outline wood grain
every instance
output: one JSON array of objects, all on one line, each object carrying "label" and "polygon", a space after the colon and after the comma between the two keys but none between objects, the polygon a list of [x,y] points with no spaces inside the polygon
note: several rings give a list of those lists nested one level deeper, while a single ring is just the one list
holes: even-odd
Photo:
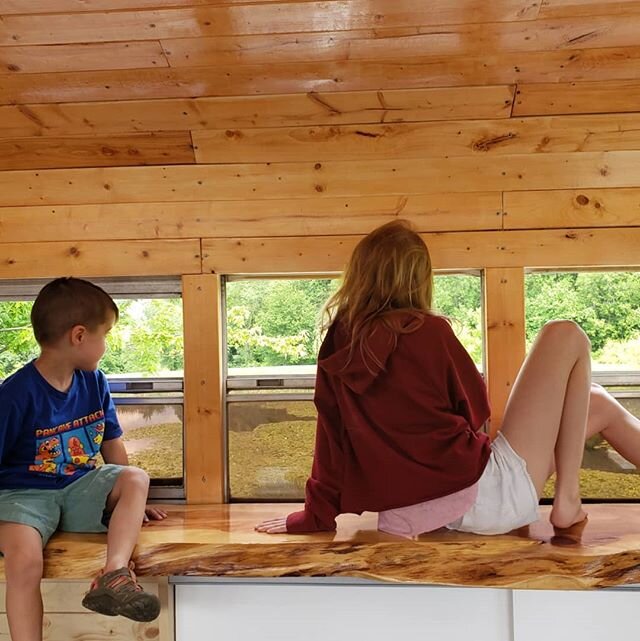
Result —
[{"label": "wood grain", "polygon": [[[266,518],[288,514],[298,505],[262,505],[166,506],[170,518],[143,528],[134,557],[137,571],[143,577],[170,575],[256,577],[302,576],[338,576],[359,577],[394,582],[470,586],[551,589],[591,589],[640,583],[640,554],[637,549],[640,532],[640,505],[588,505],[589,520],[583,530],[553,531],[548,521],[549,508],[541,507],[541,521],[506,535],[486,537],[441,530],[409,540],[378,532],[376,515],[370,513],[339,516],[337,532],[308,535],[268,535],[255,532],[254,526]],[[101,535],[64,534],[54,535],[45,551],[45,575],[50,578],[88,578],[99,568],[104,556],[106,537]]]},{"label": "wood grain", "polygon": [[12,74],[4,77],[0,90],[0,104],[58,103],[127,100],[280,94],[338,91],[375,91],[381,89],[408,89],[455,86],[640,79],[640,46],[536,52],[521,52],[508,56],[497,53],[474,56],[433,56],[412,60],[410,64],[403,60],[279,63],[255,65],[214,65],[209,67],[79,72],[52,74]]},{"label": "wood grain", "polygon": [[[633,228],[540,230],[533,233],[526,231],[469,232],[422,235],[429,248],[434,267],[438,269],[468,269],[504,267],[629,267],[640,266],[640,227]],[[362,236],[318,237],[307,236],[303,238],[262,238],[202,239],[203,270],[223,274],[302,273],[309,272],[324,273],[342,271],[353,249]]]},{"label": "wood grain", "polygon": [[75,240],[81,227],[84,240],[108,240],[218,237],[251,236],[326,235],[364,233],[399,216],[409,220],[421,231],[438,231],[500,229],[502,221],[500,192],[478,192],[470,195],[448,194],[312,199],[237,201],[215,201],[89,205],[85,204],[25,207],[0,207],[0,242],[27,242]]},{"label": "wood grain", "polygon": [[0,171],[6,170],[85,167],[187,164],[195,162],[191,136],[188,132],[164,132],[134,133],[117,136],[65,137],[41,137],[0,139]]},{"label": "wood grain", "polygon": [[412,159],[385,159],[381,160],[207,165],[183,165],[160,167],[129,167],[0,172],[0,191],[4,207],[56,204],[91,204],[133,202],[184,202],[232,200],[293,199],[388,195],[404,196],[429,193],[466,193],[484,191],[520,191],[556,189],[634,187],[640,184],[640,150],[629,151],[531,154],[439,158],[429,162],[416,162]]},{"label": "wood grain", "polygon": [[[323,2],[271,2],[246,5],[238,4],[219,6],[209,4],[184,8],[55,14],[45,16],[8,15],[0,25],[0,44],[17,45],[58,44],[80,42],[96,42],[222,35],[261,34],[347,30],[366,28],[423,25],[455,24],[460,21],[460,6],[455,0],[434,0],[427,5],[421,0],[396,0],[392,3],[381,0],[342,0]],[[540,8],[535,0],[497,0],[489,4],[481,0],[470,0],[464,7],[466,21],[481,23],[499,21],[534,19]]]},{"label": "wood grain", "polygon": [[441,88],[352,92],[295,94],[277,96],[254,96],[144,101],[104,102],[73,104],[36,104],[13,106],[0,106],[0,136],[24,136],[123,133],[139,131],[173,131],[177,128],[193,130],[212,128],[263,127],[362,123],[379,123],[482,118],[508,118],[511,111],[515,88],[510,86],[488,86],[484,87]]},{"label": "wood grain", "polygon": [[285,128],[222,129],[193,132],[193,139],[197,162],[214,164],[267,162],[277,157],[280,162],[291,161],[364,160],[382,158],[447,158],[456,156],[518,154],[628,150],[640,150],[640,114],[535,118],[488,121],[481,120],[423,123],[393,123],[382,125],[343,125]]}]

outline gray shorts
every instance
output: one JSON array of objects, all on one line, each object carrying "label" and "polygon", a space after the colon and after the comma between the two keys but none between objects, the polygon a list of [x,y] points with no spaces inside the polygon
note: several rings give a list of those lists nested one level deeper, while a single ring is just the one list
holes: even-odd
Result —
[{"label": "gray shorts", "polygon": [[29,525],[39,531],[44,547],[51,536],[58,529],[69,532],[106,532],[110,515],[105,512],[107,498],[111,491],[121,471],[126,468],[118,465],[106,464],[86,474],[63,489],[55,490],[31,489],[8,489],[0,490],[0,521]]}]

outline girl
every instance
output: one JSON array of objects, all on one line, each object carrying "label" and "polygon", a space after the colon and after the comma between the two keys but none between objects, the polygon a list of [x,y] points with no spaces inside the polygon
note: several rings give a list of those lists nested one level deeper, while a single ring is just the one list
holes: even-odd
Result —
[{"label": "girl", "polygon": [[480,429],[490,415],[485,383],[446,320],[432,311],[432,270],[427,246],[406,221],[393,221],[373,231],[357,245],[347,267],[341,287],[327,304],[330,325],[319,353],[315,397],[318,416],[315,452],[311,476],[306,485],[305,510],[258,524],[257,531],[301,533],[336,529],[335,516],[345,512],[379,511],[379,530],[409,537],[442,527],[480,534],[501,534],[538,520],[537,505],[545,482],[554,470],[557,474],[555,496],[550,518],[553,526],[564,529],[586,519],[579,493],[579,475],[585,439],[600,432],[616,450],[636,465],[640,464],[640,423],[599,386],[591,386],[590,341],[580,327],[571,321],[551,321],[541,330],[516,380],[506,408],[502,430],[493,442]]}]

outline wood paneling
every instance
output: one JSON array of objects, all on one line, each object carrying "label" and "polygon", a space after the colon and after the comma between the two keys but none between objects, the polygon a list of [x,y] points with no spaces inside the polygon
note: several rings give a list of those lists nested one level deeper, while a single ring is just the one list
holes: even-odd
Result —
[{"label": "wood paneling", "polygon": [[495,156],[457,157],[421,163],[410,160],[349,161],[176,166],[168,167],[136,167],[0,172],[0,191],[5,206],[166,201],[240,200],[387,195],[404,196],[429,192],[463,193],[485,191],[619,187],[630,187],[640,183],[640,150],[570,154],[531,154]]},{"label": "wood paneling", "polygon": [[490,268],[485,271],[484,285],[485,339],[487,381],[490,403],[492,410],[490,421],[490,431],[494,436],[501,426],[506,403],[517,375],[525,356],[525,313],[524,270],[520,267],[512,268]]},{"label": "wood paneling", "polygon": [[[123,617],[109,617],[96,615],[76,614],[45,614],[44,619],[44,630],[46,630],[46,641],[69,641],[69,639],[91,639],[91,641],[131,641],[131,639],[150,641],[160,641],[160,631],[157,623],[136,623]],[[0,613],[0,639],[10,639],[6,615]]]},{"label": "wood paneling", "polygon": [[[533,234],[527,231],[470,232],[422,235],[430,250],[434,269],[453,269],[505,267],[582,267],[598,266],[607,267],[640,266],[640,227],[621,229],[569,229],[537,231]],[[203,270],[223,274],[291,273],[300,272],[341,272],[360,236],[318,237],[307,236],[300,238],[262,238],[202,239]]]},{"label": "wood paneling", "polygon": [[171,67],[209,66],[217,64],[265,64],[277,62],[368,60],[413,60],[433,56],[481,55],[491,53],[636,46],[640,45],[640,33],[637,22],[625,15],[534,21],[451,25],[446,28],[422,26],[332,32],[181,38],[160,41]]},{"label": "wood paneling", "polygon": [[504,225],[505,229],[529,229],[544,228],[616,226],[621,227],[640,225],[640,189],[618,189],[517,192],[505,193],[504,202],[505,210]]},{"label": "wood paneling", "polygon": [[[203,5],[218,5],[251,4],[273,2],[282,2],[282,0],[118,0],[114,7],[114,0],[0,0],[0,14],[9,15],[28,14],[94,12],[121,10],[167,8],[176,7],[195,7]],[[308,0],[296,0],[302,2]]]},{"label": "wood paneling", "polygon": [[15,47],[0,47],[0,82],[3,82],[2,72],[19,73],[31,73],[77,71],[104,69],[125,69],[167,67],[168,63],[159,42],[134,42],[37,46]]},{"label": "wood paneling", "polygon": [[640,79],[640,46],[602,49],[515,53],[507,57],[500,54],[488,54],[476,56],[436,56],[407,61],[370,61],[277,63],[261,65],[221,65],[194,68],[75,72],[56,74],[13,74],[4,78],[0,89],[0,104],[55,103],[118,100],[154,99],[207,96],[299,93],[326,91],[351,91],[452,86],[627,79]]},{"label": "wood paneling", "polygon": [[469,195],[449,194],[289,200],[153,203],[90,205],[63,205],[55,206],[0,208],[0,241],[25,242],[75,240],[81,227],[84,240],[107,240],[170,238],[190,238],[208,236],[224,237],[245,236],[327,235],[363,233],[398,216],[411,220],[419,231],[436,231],[501,229],[502,221],[500,193],[482,192]]},{"label": "wood paneling", "polygon": [[608,16],[615,15],[627,15],[640,13],[640,1],[636,0],[542,0],[541,5],[540,17],[564,17],[593,16],[604,15]]},{"label": "wood paneling", "polygon": [[382,123],[479,118],[509,118],[515,87],[509,86],[472,87],[332,93],[316,93],[273,96],[248,96],[237,98],[204,98],[189,100],[136,101],[49,105],[0,106],[0,136],[69,135],[91,133],[117,133],[149,130],[154,131],[182,129],[198,130],[205,128],[264,127],[363,123]]},{"label": "wood paneling", "polygon": [[[202,36],[332,31],[405,26],[455,24],[461,21],[460,6],[456,0],[434,0],[426,4],[421,0],[395,0],[391,3],[384,0],[341,0],[321,2],[275,2],[222,6],[209,5],[172,9],[157,9],[146,11],[112,11],[92,14],[75,13],[41,16],[7,16],[0,25],[0,44],[15,45],[118,41]],[[539,11],[539,3],[534,0],[497,0],[489,4],[482,0],[469,0],[464,7],[464,22],[479,23],[533,19]]]},{"label": "wood paneling", "polygon": [[619,81],[603,81],[597,82],[522,84],[518,87],[513,113],[514,116],[523,116],[553,114],[574,114],[636,112],[640,112],[640,84],[637,80]]},{"label": "wood paneling", "polygon": [[195,162],[190,132],[152,132],[150,133],[132,133],[125,136],[57,137],[20,138],[0,139],[0,170],[87,167],[186,164]]},{"label": "wood paneling", "polygon": [[0,243],[0,278],[54,278],[62,275],[86,277],[171,275],[200,272],[200,243],[196,240],[116,241],[87,241],[81,240],[72,242],[8,243]]},{"label": "wood paneling", "polygon": [[185,485],[187,501],[191,503],[222,503],[225,499],[225,457],[223,424],[222,321],[220,317],[221,303],[221,291],[220,278],[212,275],[183,276],[184,344],[184,365],[185,389],[184,393],[185,435]]},{"label": "wood paneling", "polygon": [[373,160],[379,158],[441,158],[459,156],[626,150],[640,149],[640,113],[631,115],[534,118],[493,121],[444,122],[400,124],[251,129],[206,130],[193,133],[197,162],[202,163],[241,163],[268,162],[276,156],[280,161]]}]

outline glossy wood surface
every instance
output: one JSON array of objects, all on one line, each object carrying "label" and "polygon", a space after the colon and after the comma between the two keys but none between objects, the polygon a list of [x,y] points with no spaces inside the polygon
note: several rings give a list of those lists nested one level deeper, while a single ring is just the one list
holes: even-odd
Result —
[{"label": "glossy wood surface", "polygon": [[[547,519],[549,508],[541,508],[541,520],[531,526],[503,536],[485,537],[441,530],[410,540],[378,532],[376,514],[341,515],[337,532],[308,535],[271,535],[255,532],[254,525],[266,518],[286,514],[297,506],[283,505],[167,506],[170,518],[144,527],[134,557],[139,576],[231,576],[236,577],[333,576],[356,577],[403,583],[426,583],[442,585],[561,589],[588,589],[640,583],[640,505],[588,505],[589,520],[583,528],[554,532]],[[62,534],[55,535],[45,550],[45,577],[59,579],[88,578],[100,569],[105,553],[105,535]]]}]

